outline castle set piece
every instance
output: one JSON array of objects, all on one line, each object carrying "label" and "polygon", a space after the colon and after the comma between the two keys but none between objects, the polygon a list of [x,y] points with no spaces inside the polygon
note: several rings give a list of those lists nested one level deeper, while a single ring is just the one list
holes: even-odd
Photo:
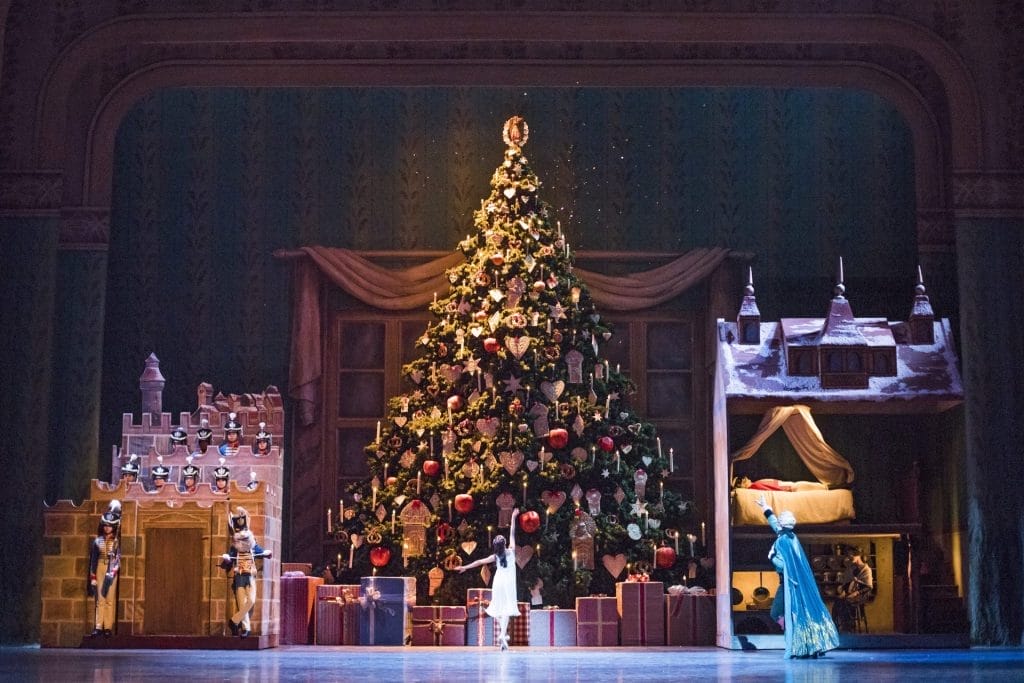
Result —
[{"label": "castle set piece", "polygon": [[[200,384],[198,407],[192,413],[182,412],[176,422],[162,408],[163,378],[156,355],[148,357],[140,382],[144,412],[137,423],[131,413],[124,413],[121,444],[113,449],[111,468],[115,482],[92,481],[88,497],[79,504],[63,499],[43,509],[48,550],[44,556],[41,628],[41,644],[45,647],[159,647],[167,636],[198,638],[196,646],[225,647],[223,640],[235,641],[234,646],[248,649],[277,646],[279,629],[279,585],[282,524],[284,412],[281,395],[273,385],[260,394],[214,395],[209,384]],[[114,586],[116,614],[114,624],[96,618],[94,600],[86,595],[90,543],[95,542],[98,519],[116,502],[120,502],[120,569]],[[232,638],[230,618],[236,609],[233,584],[240,573],[233,560],[228,572],[220,567],[223,554],[236,555],[232,522],[240,510],[245,512],[247,527],[270,557],[251,558],[257,572],[251,582],[256,600],[248,613],[250,638]],[[239,446],[223,456],[217,448],[233,420],[239,427]],[[260,454],[255,453],[257,434],[272,444]]]}]

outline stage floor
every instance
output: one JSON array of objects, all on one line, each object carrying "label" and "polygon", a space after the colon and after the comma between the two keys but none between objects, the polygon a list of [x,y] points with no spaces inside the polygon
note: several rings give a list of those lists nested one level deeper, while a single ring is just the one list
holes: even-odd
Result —
[{"label": "stage floor", "polygon": [[947,650],[838,650],[819,660],[784,660],[779,650],[739,651],[710,648],[515,648],[505,653],[477,647],[325,647],[285,646],[262,651],[124,650],[43,649],[26,647],[0,649],[0,681],[95,682],[194,680],[255,681],[357,681],[361,683],[407,681],[477,681],[526,683],[530,681],[571,682],[718,680],[822,682],[879,681],[1017,681],[1024,679],[1024,648],[978,648]]}]

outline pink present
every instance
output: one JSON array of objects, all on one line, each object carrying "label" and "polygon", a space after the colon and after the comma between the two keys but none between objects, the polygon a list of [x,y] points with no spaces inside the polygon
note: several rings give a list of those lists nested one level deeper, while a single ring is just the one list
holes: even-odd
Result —
[{"label": "pink present", "polygon": [[617,608],[620,621],[621,642],[622,646],[665,646],[665,614],[664,585],[660,582],[617,582],[616,587]]},{"label": "pink present", "polygon": [[358,585],[329,584],[317,586],[317,593],[315,629],[315,645],[358,645]]},{"label": "pink present", "polygon": [[529,646],[575,646],[577,642],[577,615],[574,609],[548,609],[532,609],[529,614],[530,627],[529,632]]},{"label": "pink present", "polygon": [[412,646],[462,646],[466,644],[466,634],[467,608],[463,606],[412,606]]},{"label": "pink present", "polygon": [[682,645],[686,646],[711,645],[716,644],[716,599],[713,593],[700,595],[690,594],[666,595],[666,645]]},{"label": "pink present", "polygon": [[300,572],[282,574],[280,582],[280,645],[301,645],[312,644],[314,637],[314,609],[317,587],[323,584],[323,578],[306,576]]},{"label": "pink present", "polygon": [[576,599],[577,627],[577,646],[617,646],[619,642],[619,624],[616,598],[612,597],[581,597]]}]

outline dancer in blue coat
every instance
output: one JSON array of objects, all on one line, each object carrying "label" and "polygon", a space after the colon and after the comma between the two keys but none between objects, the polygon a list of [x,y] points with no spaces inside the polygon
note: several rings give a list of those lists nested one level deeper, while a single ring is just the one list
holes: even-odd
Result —
[{"label": "dancer in blue coat", "polygon": [[773,602],[771,614],[782,626],[785,636],[785,657],[812,658],[824,656],[826,652],[838,647],[838,632],[828,610],[824,604],[805,553],[794,531],[796,520],[792,512],[784,511],[776,517],[763,496],[757,502],[777,536],[769,553],[769,558],[780,577],[780,585]]}]

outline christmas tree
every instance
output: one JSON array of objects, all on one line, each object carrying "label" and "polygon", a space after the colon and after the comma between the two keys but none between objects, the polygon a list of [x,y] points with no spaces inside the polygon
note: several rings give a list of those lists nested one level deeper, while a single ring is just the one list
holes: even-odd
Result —
[{"label": "christmas tree", "polygon": [[[490,566],[460,575],[454,568],[492,553],[491,539],[515,522],[520,600],[542,584],[544,604],[570,606],[575,596],[614,592],[614,582],[629,573],[648,573],[666,583],[681,583],[682,562],[677,562],[678,530],[689,513],[688,504],[664,486],[670,465],[652,426],[635,415],[627,402],[634,385],[602,358],[601,349],[613,332],[596,309],[585,284],[573,273],[573,254],[550,207],[539,196],[540,183],[523,152],[528,136],[527,122],[515,116],[504,124],[505,154],[491,180],[491,192],[474,215],[474,232],[458,245],[466,260],[448,272],[450,291],[429,306],[435,318],[417,342],[421,355],[402,369],[409,381],[409,390],[389,400],[386,418],[367,451],[371,478],[351,489],[352,499],[333,530],[340,543],[350,543],[347,565],[338,554],[342,581],[348,583],[370,574],[417,577],[420,604],[464,604],[467,588],[487,585]],[[511,519],[514,507],[520,508],[519,520]]]}]

